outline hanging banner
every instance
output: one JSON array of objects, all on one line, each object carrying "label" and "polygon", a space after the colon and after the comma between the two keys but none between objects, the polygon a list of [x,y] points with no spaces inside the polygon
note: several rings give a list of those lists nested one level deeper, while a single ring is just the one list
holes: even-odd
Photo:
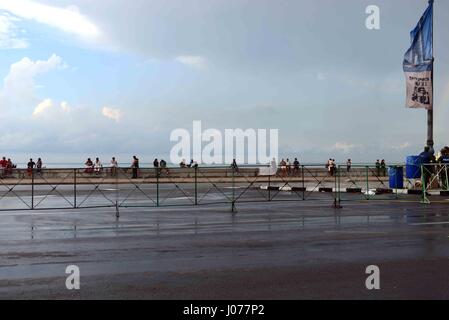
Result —
[{"label": "hanging banner", "polygon": [[432,109],[433,104],[432,79],[432,71],[426,71],[422,72],[406,72],[407,101],[406,105],[411,108],[419,108]]},{"label": "hanging banner", "polygon": [[433,108],[433,80],[432,82],[433,63],[433,0],[431,0],[427,9],[421,18],[414,30],[411,31],[411,46],[406,53],[404,57],[403,67],[405,74],[407,91],[406,106],[412,108],[424,108],[429,110]]}]

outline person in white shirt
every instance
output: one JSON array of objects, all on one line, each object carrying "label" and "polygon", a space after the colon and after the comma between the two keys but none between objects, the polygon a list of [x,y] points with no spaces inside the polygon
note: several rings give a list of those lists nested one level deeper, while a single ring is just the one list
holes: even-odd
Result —
[{"label": "person in white shirt", "polygon": [[275,158],[273,158],[271,162],[271,175],[276,175],[277,171],[277,164]]},{"label": "person in white shirt", "polygon": [[96,174],[99,174],[102,168],[102,164],[98,157],[97,157],[95,162],[94,165],[94,170]]},{"label": "person in white shirt", "polygon": [[111,175],[116,177],[117,173],[118,162],[117,162],[115,157],[112,157],[110,164],[111,170]]}]

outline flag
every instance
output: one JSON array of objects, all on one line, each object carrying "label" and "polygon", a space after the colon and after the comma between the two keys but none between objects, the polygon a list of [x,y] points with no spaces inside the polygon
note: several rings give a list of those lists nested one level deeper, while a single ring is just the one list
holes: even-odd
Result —
[{"label": "flag", "polygon": [[433,79],[432,75],[433,71],[433,0],[429,0],[429,5],[415,28],[411,32],[411,46],[406,53],[404,57],[403,68],[405,73],[407,93],[406,103],[407,107],[414,108],[424,108],[430,110],[433,108]]}]

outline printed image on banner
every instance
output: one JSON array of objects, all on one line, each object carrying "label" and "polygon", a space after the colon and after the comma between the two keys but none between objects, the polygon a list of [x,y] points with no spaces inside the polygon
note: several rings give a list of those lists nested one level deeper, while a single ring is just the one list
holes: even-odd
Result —
[{"label": "printed image on banner", "polygon": [[434,59],[433,54],[433,1],[429,1],[429,5],[416,26],[410,33],[411,39],[411,46],[404,55],[403,68],[405,74],[406,80],[407,95],[406,102],[407,107],[414,108],[424,108],[429,110],[433,109],[433,80],[432,76]]},{"label": "printed image on banner", "polygon": [[411,108],[419,108],[432,109],[433,102],[432,81],[432,71],[425,71],[423,72],[409,72],[405,73],[406,77],[407,97],[407,106]]}]

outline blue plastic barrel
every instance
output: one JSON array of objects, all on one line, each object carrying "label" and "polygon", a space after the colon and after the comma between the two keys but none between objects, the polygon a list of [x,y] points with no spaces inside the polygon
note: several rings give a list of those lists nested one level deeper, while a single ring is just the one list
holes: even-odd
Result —
[{"label": "blue plastic barrel", "polygon": [[392,189],[403,189],[404,185],[403,176],[403,167],[389,167],[388,174],[389,172],[389,187]]},{"label": "blue plastic barrel", "polygon": [[407,179],[417,179],[421,178],[421,170],[422,158],[419,156],[408,156],[406,159],[406,175]]}]

